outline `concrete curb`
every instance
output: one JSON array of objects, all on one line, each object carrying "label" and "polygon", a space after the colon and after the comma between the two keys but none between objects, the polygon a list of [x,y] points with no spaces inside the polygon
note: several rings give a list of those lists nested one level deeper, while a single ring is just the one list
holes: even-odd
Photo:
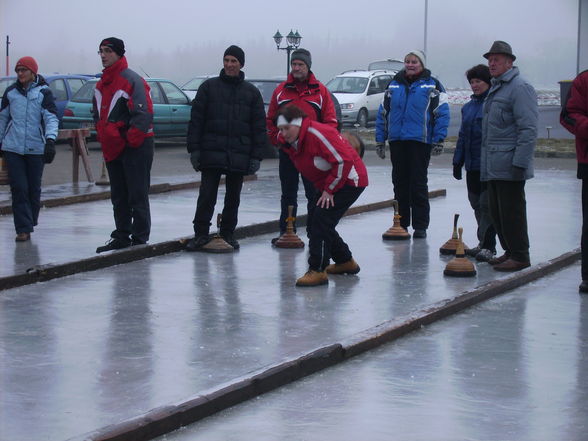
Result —
[{"label": "concrete curb", "polygon": [[551,260],[534,266],[500,280],[493,281],[452,298],[435,303],[406,316],[387,321],[361,332],[341,342],[321,347],[293,359],[286,360],[250,373],[176,404],[159,407],[137,417],[72,438],[68,441],[140,441],[152,439],[200,420],[215,413],[347,360],[353,357],[390,342],[432,323],[462,311],[485,300],[495,297],[568,266],[580,258],[580,250],[576,249]]},{"label": "concrete curb", "polygon": [[[180,251],[184,249],[186,242],[193,237],[189,236],[168,241],[131,247],[105,254],[98,255],[83,259],[59,264],[50,264],[40,265],[27,269],[25,273],[11,275],[0,278],[0,291],[26,285],[50,280],[88,271],[93,271],[116,265],[123,264]],[[237,239],[271,233],[279,230],[279,219],[262,223],[239,227],[235,231],[234,235]],[[392,207],[392,200],[378,202],[353,207],[346,212],[346,216]],[[430,199],[446,195],[446,189],[440,189],[429,192]],[[302,215],[296,218],[299,226],[306,226],[307,215]]]},{"label": "concrete curb", "polygon": [[[41,208],[50,208],[62,206],[108,199],[110,198],[110,190],[102,191],[76,195],[72,195],[61,197],[45,199],[41,201]],[[176,183],[166,183],[154,184],[150,186],[149,194],[155,194],[173,191],[182,190],[200,187],[200,181],[188,181]],[[13,213],[11,204],[4,201],[0,206],[0,215],[7,215]],[[244,182],[257,180],[257,175],[248,175],[244,177]],[[221,177],[220,185],[224,185],[226,179]]]}]

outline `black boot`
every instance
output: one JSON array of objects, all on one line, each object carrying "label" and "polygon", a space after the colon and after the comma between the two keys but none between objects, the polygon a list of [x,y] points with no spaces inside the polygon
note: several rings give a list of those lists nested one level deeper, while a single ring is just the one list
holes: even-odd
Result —
[{"label": "black boot", "polygon": [[210,242],[211,238],[209,235],[198,235],[191,239],[190,240],[186,245],[186,251],[192,252],[201,250],[201,248],[205,245]]},{"label": "black boot", "polygon": [[235,239],[232,233],[225,233],[221,232],[220,235],[228,244],[232,246],[234,250],[239,250],[240,246],[239,242]]},{"label": "black boot", "polygon": [[115,238],[111,238],[104,246],[97,247],[96,252],[96,253],[100,253],[108,251],[122,249],[131,246],[131,242],[130,240],[126,240],[126,241],[119,239]]}]

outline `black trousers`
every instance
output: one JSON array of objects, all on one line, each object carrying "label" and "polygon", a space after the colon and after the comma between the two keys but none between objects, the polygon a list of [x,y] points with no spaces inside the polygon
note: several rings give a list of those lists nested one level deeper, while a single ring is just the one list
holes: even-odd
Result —
[{"label": "black trousers", "polygon": [[145,139],[144,143],[138,148],[126,147],[118,158],[106,163],[110,181],[111,195],[116,229],[111,233],[111,237],[127,242],[132,240],[137,243],[145,243],[149,240],[151,224],[150,207],[149,202],[150,174],[154,153],[154,142],[152,137]]},{"label": "black trousers", "polygon": [[588,281],[588,178],[582,178],[582,224],[581,247],[581,273],[583,281]]},{"label": "black trousers", "polygon": [[517,261],[526,262],[530,262],[525,192],[525,181],[506,181],[492,180],[487,182],[488,186],[488,191],[490,214],[501,245],[508,256]]},{"label": "black trousers", "polygon": [[353,257],[348,246],[339,235],[335,229],[338,223],[347,210],[358,198],[366,187],[360,187],[344,186],[339,191],[334,194],[334,206],[327,209],[316,206],[320,193],[316,191],[312,202],[312,206],[308,214],[309,252],[309,268],[316,271],[322,271],[329,263],[331,258],[337,263],[343,263],[348,261]]},{"label": "black trousers", "polygon": [[237,225],[238,219],[238,210],[240,203],[240,195],[242,189],[244,174],[227,172],[220,169],[206,169],[201,171],[201,182],[194,221],[194,230],[196,235],[208,235],[211,225],[211,221],[216,203],[221,176],[225,174],[226,189],[220,227],[220,233],[224,235],[232,235]]},{"label": "black trousers", "polygon": [[300,176],[302,180],[304,186],[307,203],[307,213],[310,213],[312,201],[315,198],[316,190],[313,184],[305,178],[301,176],[298,170],[297,170],[287,154],[280,150],[279,153],[279,175],[281,186],[281,205],[280,222],[280,235],[286,231],[288,212],[288,206],[293,206],[292,216],[296,218],[297,212],[297,199]]},{"label": "black trousers", "polygon": [[480,171],[466,171],[466,183],[468,194],[468,199],[474,212],[478,227],[477,229],[478,245],[481,248],[488,249],[492,251],[496,251],[496,234],[489,211],[487,183],[480,181]]},{"label": "black trousers", "polygon": [[430,220],[430,208],[428,194],[428,179],[427,175],[431,152],[431,145],[415,141],[392,141],[390,145],[392,168],[392,179],[394,190],[394,196],[398,203],[401,227],[407,228],[412,224],[414,229],[427,230]]}]

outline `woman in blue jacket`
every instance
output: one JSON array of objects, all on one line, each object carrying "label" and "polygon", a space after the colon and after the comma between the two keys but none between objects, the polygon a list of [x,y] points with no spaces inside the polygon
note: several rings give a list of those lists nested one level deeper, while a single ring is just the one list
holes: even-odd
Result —
[{"label": "woman in blue jacket", "polygon": [[17,81],[6,89],[0,104],[0,145],[7,165],[11,190],[15,229],[17,234],[15,240],[19,242],[28,241],[34,228],[37,224],[40,207],[41,183],[44,164],[51,163],[55,155],[55,142],[58,132],[58,120],[54,98],[51,91],[42,76],[38,75],[38,65],[32,57],[23,57],[16,64]]},{"label": "woman in blue jacket", "polygon": [[477,234],[479,242],[478,246],[465,252],[480,261],[489,261],[496,253],[496,234],[489,213],[487,187],[485,182],[480,182],[480,162],[482,135],[483,104],[491,84],[491,77],[489,69],[486,65],[479,64],[473,67],[465,73],[473,93],[471,100],[462,107],[462,120],[453,160],[453,176],[458,180],[462,180],[462,168],[465,164],[466,174],[466,183],[469,201],[474,213],[478,225]]},{"label": "woman in blue jacket", "polygon": [[414,238],[425,238],[430,218],[430,209],[428,195],[428,179],[427,174],[431,153],[441,153],[449,122],[450,115],[446,92],[442,85],[425,66],[425,54],[415,49],[404,57],[404,68],[393,79],[386,92],[376,120],[376,132],[377,154],[383,159],[385,155],[385,141],[389,142],[392,167],[392,176],[395,198],[398,202],[401,226],[406,229],[412,224]]}]

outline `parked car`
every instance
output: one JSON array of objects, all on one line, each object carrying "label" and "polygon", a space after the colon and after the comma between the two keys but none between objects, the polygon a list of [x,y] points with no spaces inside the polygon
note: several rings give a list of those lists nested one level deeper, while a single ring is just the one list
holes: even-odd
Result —
[{"label": "parked car", "polygon": [[[61,74],[41,74],[45,79],[53,93],[56,102],[57,112],[57,116],[61,122],[64,112],[64,110],[68,102],[85,83],[93,77],[89,75]],[[0,96],[2,96],[7,87],[14,83],[16,80],[16,76],[0,77]]]},{"label": "parked car", "polygon": [[187,95],[190,100],[194,99],[198,89],[203,82],[207,79],[214,77],[216,75],[201,75],[203,76],[198,76],[190,80],[181,87],[182,91]]},{"label": "parked car", "polygon": [[342,121],[345,124],[358,124],[362,127],[366,126],[368,121],[375,120],[379,106],[383,100],[384,92],[395,74],[395,71],[381,70],[376,71],[354,70],[341,73],[331,80],[326,84],[327,88],[335,95],[341,107]]},{"label": "parked car", "polygon": [[[156,78],[145,78],[151,89],[151,96],[154,107],[154,132],[156,137],[183,137],[187,135],[188,123],[190,119],[191,105],[189,99],[179,87],[169,80]],[[92,101],[96,84],[99,79],[94,79],[86,83],[70,101],[65,110],[63,121],[63,128],[67,129],[88,128],[94,128]],[[96,131],[92,131],[93,136]]]},{"label": "parked car", "polygon": [[267,113],[269,105],[272,95],[274,91],[280,83],[286,80],[278,78],[274,79],[247,79],[247,80],[258,88],[262,96],[266,113]]},{"label": "parked car", "polygon": [[400,71],[404,68],[404,64],[403,60],[397,59],[388,59],[382,60],[372,62],[368,64],[368,70],[390,70],[396,72]]}]

